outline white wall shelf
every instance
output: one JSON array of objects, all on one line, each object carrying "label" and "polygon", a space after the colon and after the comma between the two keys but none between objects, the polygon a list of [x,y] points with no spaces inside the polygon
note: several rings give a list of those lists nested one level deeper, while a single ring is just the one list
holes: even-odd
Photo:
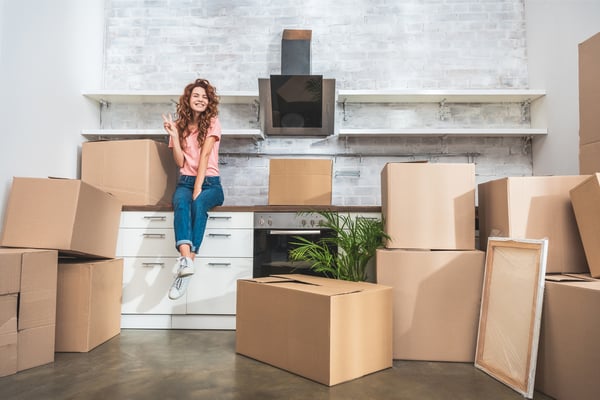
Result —
[{"label": "white wall shelf", "polygon": [[[182,91],[146,91],[134,90],[130,91],[124,90],[83,90],[82,95],[101,103],[167,103],[178,102]],[[221,103],[226,104],[251,104],[258,100],[258,92],[248,91],[224,91],[218,93]]]},{"label": "white wall shelf", "polygon": [[[133,129],[129,130],[125,129],[85,129],[81,131],[82,136],[89,140],[108,140],[131,139],[154,138],[162,138],[167,136],[167,133],[161,129]],[[239,138],[264,139],[264,135],[260,129],[222,129],[222,137]]]},{"label": "white wall shelf", "polygon": [[539,129],[531,128],[487,128],[483,129],[477,128],[401,128],[399,129],[392,128],[388,129],[340,129],[338,135],[341,137],[382,137],[405,136],[447,136],[484,137],[529,136],[540,136],[547,135],[547,129],[543,128]]},{"label": "white wall shelf", "polygon": [[523,89],[489,89],[439,90],[338,90],[338,102],[343,103],[436,103],[444,102],[449,103],[500,103],[507,102],[511,103],[532,102],[545,96],[545,90]]}]

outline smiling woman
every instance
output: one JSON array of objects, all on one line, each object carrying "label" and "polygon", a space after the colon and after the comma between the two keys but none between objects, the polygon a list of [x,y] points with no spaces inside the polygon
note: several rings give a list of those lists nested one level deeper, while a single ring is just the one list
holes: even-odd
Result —
[{"label": "smiling woman", "polygon": [[183,296],[194,272],[194,259],[200,248],[204,234],[208,217],[208,211],[214,207],[223,204],[224,196],[219,175],[218,157],[221,134],[221,126],[217,117],[219,100],[214,87],[206,79],[197,79],[186,86],[177,106],[178,119],[174,121],[170,114],[163,116],[163,125],[169,136],[169,146],[172,150],[174,159],[179,168],[179,178],[173,197],[175,245],[180,254],[178,261],[178,272],[169,292],[169,298],[177,299]]}]

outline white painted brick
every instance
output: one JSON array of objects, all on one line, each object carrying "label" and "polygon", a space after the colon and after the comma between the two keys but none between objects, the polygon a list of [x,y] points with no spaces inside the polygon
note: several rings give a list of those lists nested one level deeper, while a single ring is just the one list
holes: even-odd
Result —
[{"label": "white painted brick", "polygon": [[[298,2],[289,0],[232,0],[200,2],[192,0],[111,0],[106,2],[106,26],[104,82],[105,89],[178,90],[197,77],[205,77],[217,86],[218,91],[257,90],[257,78],[280,73],[281,35],[283,29],[312,29],[312,72],[336,79],[337,89],[527,88],[528,83],[526,38],[523,0],[423,0],[357,2],[352,0]],[[531,146],[518,138],[339,138],[334,136],[327,138],[270,138],[257,142],[247,139],[223,138],[221,169],[227,204],[266,204],[268,189],[268,159],[272,157],[312,157],[334,159],[334,171],[360,171],[360,177],[333,177],[333,204],[356,205],[380,204],[379,175],[385,162],[419,160],[438,162],[476,162],[477,181],[513,175],[530,175],[532,171]],[[345,119],[338,104],[336,111],[336,128],[500,127],[527,127],[530,121],[521,121],[519,105],[479,105],[449,104],[447,117],[441,120],[437,104],[347,104]],[[174,112],[174,105],[115,105],[102,115],[105,128],[156,128],[161,126],[160,113]],[[220,118],[224,129],[258,128],[255,106],[221,104]]]}]

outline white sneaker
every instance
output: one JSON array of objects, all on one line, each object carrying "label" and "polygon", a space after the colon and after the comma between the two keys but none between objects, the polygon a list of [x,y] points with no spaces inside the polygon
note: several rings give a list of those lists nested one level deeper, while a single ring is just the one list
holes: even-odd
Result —
[{"label": "white sneaker", "polygon": [[193,275],[195,271],[194,262],[190,257],[180,257],[178,260],[179,264],[178,275],[178,277],[184,277],[188,276]]},{"label": "white sneaker", "polygon": [[186,277],[177,276],[173,282],[170,288],[168,295],[169,299],[174,300],[178,299],[184,295],[187,289],[189,282],[193,276],[191,275],[184,276]]}]

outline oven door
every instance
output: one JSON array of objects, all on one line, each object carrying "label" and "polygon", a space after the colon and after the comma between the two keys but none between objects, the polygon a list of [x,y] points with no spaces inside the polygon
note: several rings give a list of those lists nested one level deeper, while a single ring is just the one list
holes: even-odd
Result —
[{"label": "oven door", "polygon": [[294,261],[290,260],[289,253],[294,247],[291,243],[297,241],[296,237],[302,237],[308,240],[316,242],[322,238],[334,235],[334,231],[327,229],[254,229],[254,258],[253,277],[264,277],[272,275],[296,273],[312,275],[325,276],[323,274],[313,271],[308,262]]}]

